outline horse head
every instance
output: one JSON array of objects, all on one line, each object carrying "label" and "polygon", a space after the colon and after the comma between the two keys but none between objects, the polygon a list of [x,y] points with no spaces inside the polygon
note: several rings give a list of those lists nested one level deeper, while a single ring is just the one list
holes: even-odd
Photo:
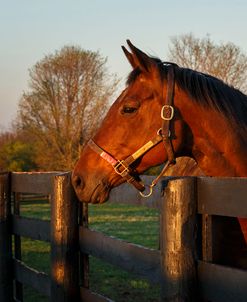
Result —
[{"label": "horse head", "polygon": [[[127,180],[135,185],[140,191],[144,188],[138,184],[138,175],[149,168],[161,164],[169,159],[169,153],[178,155],[183,153],[185,140],[190,138],[185,133],[187,130],[178,107],[176,107],[176,100],[180,94],[174,82],[170,92],[168,90],[169,68],[163,68],[163,63],[158,59],[149,56],[137,48],[129,41],[127,42],[131,51],[130,53],[124,46],[122,48],[128,60],[132,67],[132,71],[129,75],[126,87],[111,107],[100,128],[94,137],[82,151],[81,155],[73,171],[72,179],[75,190],[80,200],[85,202],[100,203],[106,201],[111,188],[119,185]],[[169,143],[172,150],[168,151],[163,145],[162,140]],[[174,64],[165,64],[171,67],[172,70],[178,67]],[[165,104],[167,98],[171,99],[172,104]],[[126,157],[129,160],[128,165],[125,163]],[[137,158],[132,159],[132,155]],[[142,146],[148,146],[141,149]]]}]

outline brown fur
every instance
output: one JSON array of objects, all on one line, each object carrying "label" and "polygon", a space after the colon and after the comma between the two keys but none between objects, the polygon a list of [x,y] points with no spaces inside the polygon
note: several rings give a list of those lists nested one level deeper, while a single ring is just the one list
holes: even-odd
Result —
[{"label": "brown fur", "polygon": [[[194,158],[205,175],[212,176],[238,176],[247,177],[247,97],[239,91],[225,84],[216,78],[187,69],[183,69],[175,66],[175,72],[176,82],[174,99],[175,117],[172,121],[172,142],[176,156],[189,156]],[[115,158],[124,159],[150,140],[161,126],[160,112],[166,94],[167,84],[166,80],[167,68],[161,61],[150,57],[128,42],[131,52],[123,48],[128,60],[134,70],[129,75],[126,88],[111,107],[100,129],[94,138],[95,142],[105,150],[112,154]],[[83,151],[73,173],[74,185],[78,196],[82,201],[96,203],[105,201],[111,188],[122,183],[122,179],[118,176],[110,166],[87,146]],[[141,173],[150,167],[163,163],[167,158],[163,145],[159,144],[141,158],[136,164],[136,170]],[[247,243],[246,219],[241,219],[240,224]],[[136,107],[136,112],[129,114],[123,114],[125,106],[130,107]]]}]

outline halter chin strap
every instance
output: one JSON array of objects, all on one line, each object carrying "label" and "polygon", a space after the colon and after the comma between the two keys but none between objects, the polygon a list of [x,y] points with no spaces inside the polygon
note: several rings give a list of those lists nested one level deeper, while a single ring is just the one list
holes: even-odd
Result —
[{"label": "halter chin strap", "polygon": [[[173,103],[175,82],[174,75],[174,68],[173,64],[168,64],[167,85],[167,92],[165,101],[165,105],[162,107],[161,111],[162,127],[157,131],[157,135],[151,140],[144,145],[130,156],[123,160],[119,160],[115,158],[110,154],[95,143],[92,139],[88,142],[88,146],[94,151],[98,154],[107,162],[112,165],[116,173],[122,177],[129,183],[133,185],[140,193],[144,197],[149,197],[152,193],[153,187],[157,184],[159,180],[170,165],[174,165],[176,161],[172,144],[171,137],[170,123],[174,116],[174,110]],[[146,153],[155,146],[161,142],[162,140],[167,153],[168,159],[164,167],[161,172],[153,181],[151,185],[149,185],[150,191],[146,196],[142,193],[145,189],[146,186],[142,183],[137,173],[131,166],[136,160]]]}]

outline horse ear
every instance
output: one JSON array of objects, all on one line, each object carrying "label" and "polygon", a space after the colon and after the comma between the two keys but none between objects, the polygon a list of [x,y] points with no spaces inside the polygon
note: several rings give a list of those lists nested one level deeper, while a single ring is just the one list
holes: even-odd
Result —
[{"label": "horse ear", "polygon": [[153,69],[154,65],[156,65],[156,64],[153,59],[136,47],[129,41],[131,40],[127,40],[127,43],[132,52],[132,54],[127,51],[128,53],[128,57],[125,51],[125,53],[129,61],[129,54],[131,57],[132,62],[131,64],[133,68],[138,67],[139,67],[141,71],[147,72],[151,72]]},{"label": "horse ear", "polygon": [[123,45],[122,47],[122,51],[123,49],[124,53],[132,67],[135,68],[137,67],[134,60],[133,56]]}]

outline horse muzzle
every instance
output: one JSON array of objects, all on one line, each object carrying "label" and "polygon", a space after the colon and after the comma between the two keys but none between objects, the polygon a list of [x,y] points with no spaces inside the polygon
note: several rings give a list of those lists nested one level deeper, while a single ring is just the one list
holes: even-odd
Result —
[{"label": "horse muzzle", "polygon": [[72,184],[79,200],[82,202],[97,204],[98,203],[103,203],[108,199],[111,188],[107,181],[101,180],[95,181],[95,177],[93,180],[85,179],[80,175],[75,172],[73,172],[72,179]]}]

